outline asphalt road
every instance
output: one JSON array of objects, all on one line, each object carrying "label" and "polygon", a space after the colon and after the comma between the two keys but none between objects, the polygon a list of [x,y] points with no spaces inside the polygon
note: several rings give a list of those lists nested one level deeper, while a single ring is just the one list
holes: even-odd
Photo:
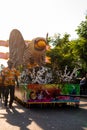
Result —
[{"label": "asphalt road", "polygon": [[56,107],[52,106],[48,107],[40,107],[42,106],[37,107],[33,106],[35,107],[26,108],[21,105],[15,101],[13,105],[13,109],[9,109],[4,107],[3,103],[0,102],[0,130],[87,130],[87,99],[81,99],[80,102],[80,107],[78,109],[74,107]]}]

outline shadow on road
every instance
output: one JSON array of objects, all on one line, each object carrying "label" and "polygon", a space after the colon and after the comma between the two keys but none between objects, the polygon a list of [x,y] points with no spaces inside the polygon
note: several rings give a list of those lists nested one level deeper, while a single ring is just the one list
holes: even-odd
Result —
[{"label": "shadow on road", "polygon": [[[28,108],[25,108],[17,103],[15,103],[15,105],[13,109],[12,110],[8,109],[6,109],[6,113],[5,114],[3,113],[5,119],[7,123],[9,123],[12,127],[13,125],[12,130],[15,126],[17,130],[86,130],[87,128],[87,101],[83,99],[82,100],[80,106],[78,109],[74,107],[68,106],[59,107],[57,106],[45,106],[43,107],[39,105]],[[18,128],[20,129],[17,129]]]}]

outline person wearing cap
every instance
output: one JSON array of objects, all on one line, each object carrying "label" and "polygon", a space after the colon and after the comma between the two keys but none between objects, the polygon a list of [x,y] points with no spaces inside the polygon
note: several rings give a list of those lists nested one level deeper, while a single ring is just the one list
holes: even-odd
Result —
[{"label": "person wearing cap", "polygon": [[10,60],[7,62],[8,66],[3,69],[4,80],[3,83],[4,81],[5,93],[5,104],[4,104],[7,108],[8,102],[8,96],[10,93],[9,107],[10,108],[12,108],[12,106],[14,99],[15,85],[15,80],[18,87],[19,86],[18,81],[19,72],[20,71],[16,70],[16,67],[15,69],[11,60]]}]

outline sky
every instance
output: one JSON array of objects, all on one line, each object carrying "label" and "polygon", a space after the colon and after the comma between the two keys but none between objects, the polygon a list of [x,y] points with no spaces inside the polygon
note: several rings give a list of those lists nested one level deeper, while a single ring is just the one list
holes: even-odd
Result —
[{"label": "sky", "polygon": [[87,0],[0,0],[0,40],[8,40],[11,31],[16,28],[17,29],[21,32],[24,39],[25,40],[31,40],[36,37],[46,37],[47,32],[49,36],[53,36],[55,33],[59,33],[63,36],[66,32],[67,33],[71,35],[71,39],[77,38],[77,33],[76,35],[75,29],[77,29],[77,27],[81,22],[81,21],[85,20],[85,16],[87,12]]},{"label": "sky", "polygon": [[[54,36],[54,34],[58,33],[62,36],[66,33],[70,34],[72,36],[69,38],[74,39],[78,37],[75,31],[82,21],[84,21],[87,13],[87,0],[0,0],[0,40],[8,40],[10,35],[10,32],[14,29],[18,29],[21,33],[25,41],[26,40],[32,40],[33,38],[40,37],[46,37],[47,32],[48,34],[48,36]],[[0,51],[5,52],[9,51],[8,50],[8,49],[0,47]],[[0,58],[0,63],[5,63],[6,66],[6,61],[1,59]]]}]

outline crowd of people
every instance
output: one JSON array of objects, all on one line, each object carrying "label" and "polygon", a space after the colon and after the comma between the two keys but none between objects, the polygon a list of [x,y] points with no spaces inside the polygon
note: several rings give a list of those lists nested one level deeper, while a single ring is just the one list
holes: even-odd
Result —
[{"label": "crowd of people", "polygon": [[[19,74],[20,74],[18,70],[17,71],[15,67],[14,69],[13,62],[12,64],[11,60],[8,60],[7,64],[8,66],[3,68],[0,72],[0,97],[2,101],[3,99],[4,103],[4,105],[7,109],[7,107],[12,108],[12,105],[14,100],[15,86],[15,85],[19,86],[18,79]],[[10,98],[9,96],[10,94]]]}]

